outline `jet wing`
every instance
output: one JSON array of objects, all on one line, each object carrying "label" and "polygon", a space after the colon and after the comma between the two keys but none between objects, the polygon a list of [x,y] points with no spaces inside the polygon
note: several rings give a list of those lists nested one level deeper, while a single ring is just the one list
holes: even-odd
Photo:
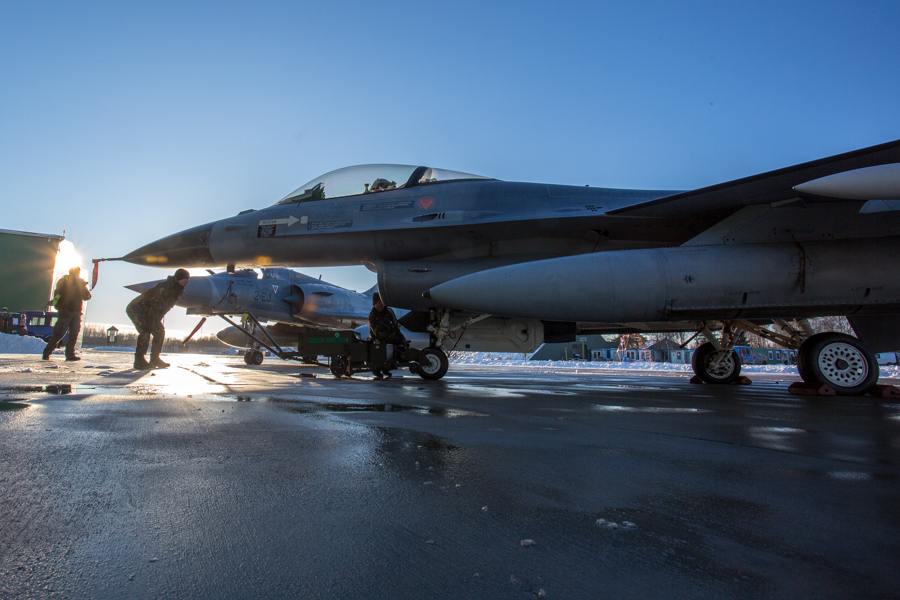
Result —
[{"label": "jet wing", "polygon": [[707,213],[731,213],[749,205],[778,203],[800,198],[810,202],[821,202],[830,200],[828,196],[808,194],[794,188],[808,182],[846,172],[900,162],[900,140],[891,142],[736,180],[673,195],[610,211],[607,214],[640,217],[672,218]]}]

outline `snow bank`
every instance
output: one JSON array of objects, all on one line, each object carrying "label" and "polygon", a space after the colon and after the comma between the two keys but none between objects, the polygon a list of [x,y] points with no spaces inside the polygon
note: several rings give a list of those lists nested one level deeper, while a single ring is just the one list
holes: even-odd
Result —
[{"label": "snow bank", "polygon": [[[519,354],[505,353],[487,353],[473,352],[456,354],[451,360],[451,364],[493,367],[513,367],[537,369],[548,369],[614,371],[624,370],[629,371],[670,372],[693,373],[690,364],[677,364],[661,362],[640,361],[634,362],[602,361],[531,361]],[[795,365],[743,365],[741,370],[743,374],[763,373],[786,374],[800,376]],[[893,378],[900,378],[900,367],[880,365],[880,377]]]},{"label": "snow bank", "polygon": [[41,354],[46,346],[44,341],[36,337],[5,334],[0,333],[0,354]]}]

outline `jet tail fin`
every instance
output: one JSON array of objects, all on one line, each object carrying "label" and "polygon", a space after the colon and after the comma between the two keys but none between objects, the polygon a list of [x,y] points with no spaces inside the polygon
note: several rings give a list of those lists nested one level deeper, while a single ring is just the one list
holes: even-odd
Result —
[{"label": "jet tail fin", "polygon": [[362,295],[371,298],[374,294],[374,293],[378,291],[378,286],[377,284],[368,290],[364,292],[362,292]]}]

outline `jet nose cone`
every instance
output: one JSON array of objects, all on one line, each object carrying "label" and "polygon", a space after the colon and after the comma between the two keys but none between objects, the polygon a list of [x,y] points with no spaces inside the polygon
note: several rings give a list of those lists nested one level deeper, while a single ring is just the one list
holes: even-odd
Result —
[{"label": "jet nose cone", "polygon": [[128,289],[136,292],[141,294],[147,291],[164,280],[155,280],[157,281],[152,281],[140,283],[132,284],[124,286]]},{"label": "jet nose cone", "polygon": [[213,224],[206,224],[165,237],[135,250],[124,256],[122,260],[135,264],[176,268],[181,267],[197,267],[215,265],[209,249],[209,239]]}]

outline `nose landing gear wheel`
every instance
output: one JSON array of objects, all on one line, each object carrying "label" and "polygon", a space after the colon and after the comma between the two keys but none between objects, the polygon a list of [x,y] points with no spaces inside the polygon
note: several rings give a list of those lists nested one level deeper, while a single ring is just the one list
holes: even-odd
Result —
[{"label": "nose landing gear wheel", "polygon": [[865,395],[876,385],[879,375],[877,361],[871,350],[856,338],[845,334],[827,332],[811,336],[801,346],[798,353],[798,370],[805,382],[826,384],[832,387],[838,395]]},{"label": "nose landing gear wheel", "polygon": [[428,380],[437,380],[443,377],[447,373],[449,366],[449,361],[445,353],[440,348],[434,347],[430,347],[423,350],[419,362],[419,371],[418,375],[423,379]]},{"label": "nose landing gear wheel", "polygon": [[249,365],[255,365],[257,366],[263,363],[264,357],[262,351],[258,350],[250,350],[244,354],[244,362]]},{"label": "nose landing gear wheel", "polygon": [[718,352],[712,344],[707,342],[701,345],[694,353],[692,360],[692,367],[696,375],[701,378],[704,382],[712,384],[729,384],[738,380],[741,370],[741,363],[738,353],[733,350],[714,366],[713,362]]}]

